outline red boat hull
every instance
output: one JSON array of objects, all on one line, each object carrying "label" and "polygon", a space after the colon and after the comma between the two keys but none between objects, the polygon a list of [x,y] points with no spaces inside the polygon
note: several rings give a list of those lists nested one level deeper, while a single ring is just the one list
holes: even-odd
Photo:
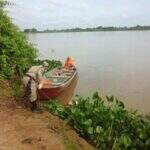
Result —
[{"label": "red boat hull", "polygon": [[58,88],[43,89],[39,90],[38,93],[38,98],[41,100],[47,100],[48,99],[57,97],[63,90],[65,88],[61,87],[56,87]]},{"label": "red boat hull", "polygon": [[70,79],[69,81],[64,84],[57,87],[47,88],[38,90],[38,99],[41,100],[49,100],[49,99],[57,97],[57,96],[67,88],[76,77],[77,75],[77,71],[75,71],[73,75]]}]

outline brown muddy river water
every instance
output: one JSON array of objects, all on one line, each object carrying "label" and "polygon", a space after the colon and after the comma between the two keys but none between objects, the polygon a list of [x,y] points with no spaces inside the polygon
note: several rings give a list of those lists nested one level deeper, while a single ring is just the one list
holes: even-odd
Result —
[{"label": "brown muddy river water", "polygon": [[95,91],[99,91],[103,95],[113,95],[119,98],[125,103],[128,108],[137,109],[142,113],[146,113],[150,112],[150,31],[126,31],[122,32],[90,32],[68,33],[50,33],[28,34],[28,38],[30,42],[34,43],[39,49],[40,57],[43,58],[63,60],[68,56],[72,56],[75,60],[76,65],[78,69],[79,79],[77,85],[73,83],[73,86],[68,88],[69,89],[65,92],[61,94],[64,99],[66,97],[70,99],[73,94],[77,94],[85,96],[89,96]]}]

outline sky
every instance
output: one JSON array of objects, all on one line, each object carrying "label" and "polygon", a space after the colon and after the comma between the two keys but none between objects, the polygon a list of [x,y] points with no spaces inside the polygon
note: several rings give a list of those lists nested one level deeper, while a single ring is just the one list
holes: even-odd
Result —
[{"label": "sky", "polygon": [[62,29],[78,27],[86,28],[86,27],[109,26],[125,26],[146,25],[150,25],[150,0],[8,0],[15,4],[7,8],[9,15],[12,19],[14,23],[18,25],[21,29],[30,28],[37,28],[38,30],[51,29]]}]

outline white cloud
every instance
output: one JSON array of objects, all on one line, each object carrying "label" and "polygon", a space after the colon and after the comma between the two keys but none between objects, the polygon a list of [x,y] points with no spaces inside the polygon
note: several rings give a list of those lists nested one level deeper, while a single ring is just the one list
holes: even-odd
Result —
[{"label": "white cloud", "polygon": [[150,24],[150,14],[149,16],[150,1],[142,0],[108,0],[110,1],[102,0],[10,0],[17,5],[9,7],[9,13],[12,18],[14,22],[22,28],[28,28],[35,27],[39,29],[52,28],[50,29],[57,28],[67,28],[79,26],[83,27],[103,25],[107,26],[112,25],[123,25],[146,24]]}]

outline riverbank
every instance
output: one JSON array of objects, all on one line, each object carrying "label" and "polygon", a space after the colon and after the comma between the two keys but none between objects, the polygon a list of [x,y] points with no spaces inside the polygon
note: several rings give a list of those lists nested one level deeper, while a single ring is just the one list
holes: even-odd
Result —
[{"label": "riverbank", "polygon": [[48,29],[46,30],[42,30],[40,31],[34,28],[30,29],[24,29],[24,32],[27,33],[54,33],[69,32],[94,32],[109,31],[145,31],[150,30],[150,26],[144,26],[136,25],[138,26],[128,27],[112,27],[114,26],[106,27],[100,26],[93,28],[82,28],[76,27],[78,28],[64,29],[59,29],[61,30],[57,29],[53,30]]},{"label": "riverbank", "polygon": [[48,113],[49,112],[45,112],[42,114],[35,114],[31,112],[29,108],[25,108],[23,105],[16,101],[14,96],[13,95],[13,91],[8,81],[1,80],[0,85],[0,116],[1,120],[0,123],[0,146],[1,150],[23,149],[34,150],[44,150],[48,149],[55,150],[90,150],[94,149],[94,148],[78,135],[71,127],[67,125],[60,119],[58,117]]}]

